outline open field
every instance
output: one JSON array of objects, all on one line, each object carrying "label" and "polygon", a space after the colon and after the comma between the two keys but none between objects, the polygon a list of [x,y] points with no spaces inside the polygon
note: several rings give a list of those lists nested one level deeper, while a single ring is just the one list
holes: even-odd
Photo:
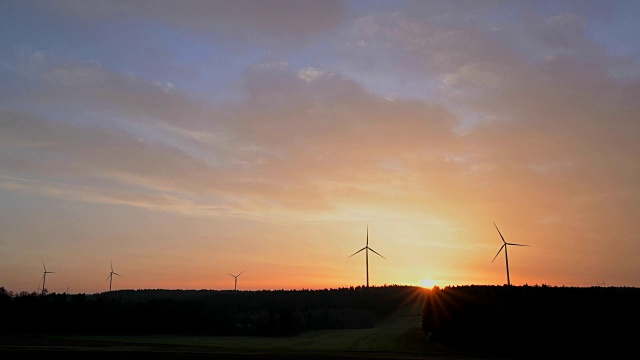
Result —
[{"label": "open field", "polygon": [[1,338],[0,349],[3,359],[23,359],[27,357],[47,359],[78,359],[82,358],[101,359],[260,359],[268,358],[279,359],[303,358],[308,359],[360,359],[364,358],[381,359],[469,359],[426,340],[420,326],[421,310],[419,306],[402,308],[370,329],[324,330],[307,332],[297,336],[275,337],[195,336],[73,336],[9,337]]}]

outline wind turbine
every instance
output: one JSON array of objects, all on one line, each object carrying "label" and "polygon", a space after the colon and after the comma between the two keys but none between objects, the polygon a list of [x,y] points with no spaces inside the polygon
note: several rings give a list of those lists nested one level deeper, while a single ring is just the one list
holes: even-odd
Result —
[{"label": "wind turbine", "polygon": [[368,246],[368,225],[367,227],[367,231],[366,246],[356,252],[348,257],[349,258],[355,255],[364,250],[367,250],[365,251],[366,257],[366,285],[368,289],[369,287],[369,269],[368,252],[371,251],[384,259],[386,259],[386,258]]},{"label": "wind turbine", "polygon": [[41,293],[43,296],[46,290],[45,286],[46,280],[46,274],[51,273],[55,273],[53,272],[47,271],[46,267],[45,267],[44,263],[42,263],[44,270],[42,280],[42,291]]},{"label": "wind turbine", "polygon": [[238,290],[237,289],[237,280],[240,275],[245,271],[243,270],[242,272],[237,275],[235,275],[228,273],[227,274],[233,277],[234,277],[234,291]]},{"label": "wind turbine", "polygon": [[498,252],[492,261],[492,263],[493,263],[502,249],[504,248],[505,254],[506,266],[507,280],[507,284],[511,286],[510,282],[509,267],[507,249],[508,245],[519,246],[528,246],[530,245],[526,245],[511,243],[507,243],[501,233],[494,221],[494,226],[495,226],[503,242],[503,244],[500,248]]},{"label": "wind turbine", "polygon": [[112,283],[113,275],[122,276],[119,274],[114,272],[113,270],[112,261],[111,263],[111,270],[109,274],[109,275],[105,281],[107,280],[111,281],[109,283],[109,291],[111,291],[112,287]]}]

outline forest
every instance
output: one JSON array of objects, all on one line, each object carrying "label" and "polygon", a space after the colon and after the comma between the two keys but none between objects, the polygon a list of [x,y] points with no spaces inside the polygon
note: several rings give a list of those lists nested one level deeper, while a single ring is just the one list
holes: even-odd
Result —
[{"label": "forest", "polygon": [[411,299],[418,293],[424,293],[421,287],[392,285],[372,288],[357,287],[317,290],[263,290],[259,291],[207,290],[123,290],[94,294],[47,294],[27,293],[13,294],[0,287],[0,316],[3,320],[2,332],[27,334],[142,335],[166,334],[175,335],[220,335],[273,336],[296,335],[308,330],[368,328]]}]

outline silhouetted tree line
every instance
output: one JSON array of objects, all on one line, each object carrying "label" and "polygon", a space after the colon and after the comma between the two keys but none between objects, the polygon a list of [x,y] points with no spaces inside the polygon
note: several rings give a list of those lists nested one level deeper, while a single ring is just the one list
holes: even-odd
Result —
[{"label": "silhouetted tree line", "polygon": [[298,334],[308,330],[358,328],[372,327],[378,319],[382,318],[404,303],[409,296],[420,288],[406,286],[393,285],[381,287],[358,287],[318,290],[230,291],[198,290],[124,290],[95,294],[47,294],[27,293],[13,294],[0,287],[0,316],[3,320],[2,333],[56,334],[93,334],[97,335],[118,334],[130,335],[137,334],[244,335],[277,336]]},{"label": "silhouetted tree line", "polygon": [[637,350],[638,330],[640,323],[640,288],[592,287],[508,286],[482,286],[470,285],[427,290],[422,317],[422,328],[431,340],[465,352],[481,355],[502,356],[512,358],[536,358],[544,356],[551,357],[555,355],[574,356],[598,355],[610,358]]}]

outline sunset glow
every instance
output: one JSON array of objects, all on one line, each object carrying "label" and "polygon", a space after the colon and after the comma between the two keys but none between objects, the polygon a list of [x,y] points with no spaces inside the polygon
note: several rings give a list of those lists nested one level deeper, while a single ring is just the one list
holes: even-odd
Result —
[{"label": "sunset glow", "polygon": [[437,281],[432,279],[425,278],[420,280],[420,286],[431,289],[432,288],[437,285],[439,285]]},{"label": "sunset glow", "polygon": [[640,186],[640,48],[638,44],[640,1],[459,2],[455,1],[161,1],[0,1],[0,286],[12,291],[37,291],[46,264],[46,286],[50,292],[101,292],[109,290],[109,276],[113,262],[112,289],[234,289],[234,274],[239,274],[237,290],[334,288],[366,285],[366,252],[351,256],[367,244],[382,256],[368,253],[368,273],[371,286],[405,284],[426,287],[466,284],[507,284],[505,251],[492,260],[503,243],[494,222],[507,242],[528,245],[508,247],[510,282],[515,285],[592,286],[605,279],[608,286],[640,286]]}]

